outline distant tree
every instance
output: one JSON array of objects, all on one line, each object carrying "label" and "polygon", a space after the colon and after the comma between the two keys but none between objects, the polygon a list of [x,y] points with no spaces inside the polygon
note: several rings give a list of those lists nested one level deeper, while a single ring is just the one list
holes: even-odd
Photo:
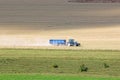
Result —
[{"label": "distant tree", "polygon": [[88,71],[88,67],[86,67],[83,63],[80,67],[81,72],[87,72]]}]

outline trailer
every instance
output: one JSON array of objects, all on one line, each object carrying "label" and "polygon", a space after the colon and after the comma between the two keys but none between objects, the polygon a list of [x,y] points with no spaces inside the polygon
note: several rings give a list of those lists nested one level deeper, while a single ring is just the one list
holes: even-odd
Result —
[{"label": "trailer", "polygon": [[66,45],[66,40],[64,39],[50,39],[49,42],[50,44],[55,46]]}]

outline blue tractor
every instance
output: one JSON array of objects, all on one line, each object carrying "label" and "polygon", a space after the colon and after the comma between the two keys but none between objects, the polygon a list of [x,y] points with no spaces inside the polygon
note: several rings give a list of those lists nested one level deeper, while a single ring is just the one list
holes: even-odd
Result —
[{"label": "blue tractor", "polygon": [[68,43],[67,41],[67,46],[80,46],[80,42],[79,44],[76,40],[75,42],[74,39],[69,39]]}]

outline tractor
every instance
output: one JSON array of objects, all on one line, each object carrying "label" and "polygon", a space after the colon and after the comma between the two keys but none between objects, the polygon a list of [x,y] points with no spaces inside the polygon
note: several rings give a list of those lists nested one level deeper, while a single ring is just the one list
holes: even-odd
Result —
[{"label": "tractor", "polygon": [[74,39],[69,39],[67,43],[67,46],[80,46],[80,42],[79,44],[76,40],[75,42]]}]

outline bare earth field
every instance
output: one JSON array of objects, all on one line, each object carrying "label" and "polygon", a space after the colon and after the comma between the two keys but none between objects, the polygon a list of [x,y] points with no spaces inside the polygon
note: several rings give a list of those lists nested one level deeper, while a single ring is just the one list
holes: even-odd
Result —
[{"label": "bare earth field", "polygon": [[[6,47],[10,48],[19,47],[45,48],[62,48],[71,49],[69,48],[76,49],[113,49],[120,50],[120,4],[118,3],[70,3],[66,0],[25,0],[24,2],[19,0],[1,0],[0,3],[0,47],[2,48]],[[50,46],[48,42],[50,38],[59,39],[66,39],[73,38],[79,42],[81,43],[81,47],[76,47],[78,48],[72,47],[56,47]]]},{"label": "bare earth field", "polygon": [[[69,48],[67,49],[71,48],[74,49],[72,48],[79,49],[115,49],[119,50],[120,48],[120,34],[119,30],[120,32],[120,27],[109,27],[103,28],[104,27],[100,28],[94,28],[78,29],[62,30],[58,31],[54,30],[49,31],[33,30],[28,31],[28,33],[27,33],[23,31],[20,32],[23,33],[25,34],[8,34],[0,35],[0,43],[1,47],[27,47],[44,48]],[[59,39],[66,39],[73,38],[77,40],[77,41],[81,43],[81,47],[54,47],[50,46],[48,40],[52,38]],[[20,31],[20,30],[18,31],[19,33]]]}]

